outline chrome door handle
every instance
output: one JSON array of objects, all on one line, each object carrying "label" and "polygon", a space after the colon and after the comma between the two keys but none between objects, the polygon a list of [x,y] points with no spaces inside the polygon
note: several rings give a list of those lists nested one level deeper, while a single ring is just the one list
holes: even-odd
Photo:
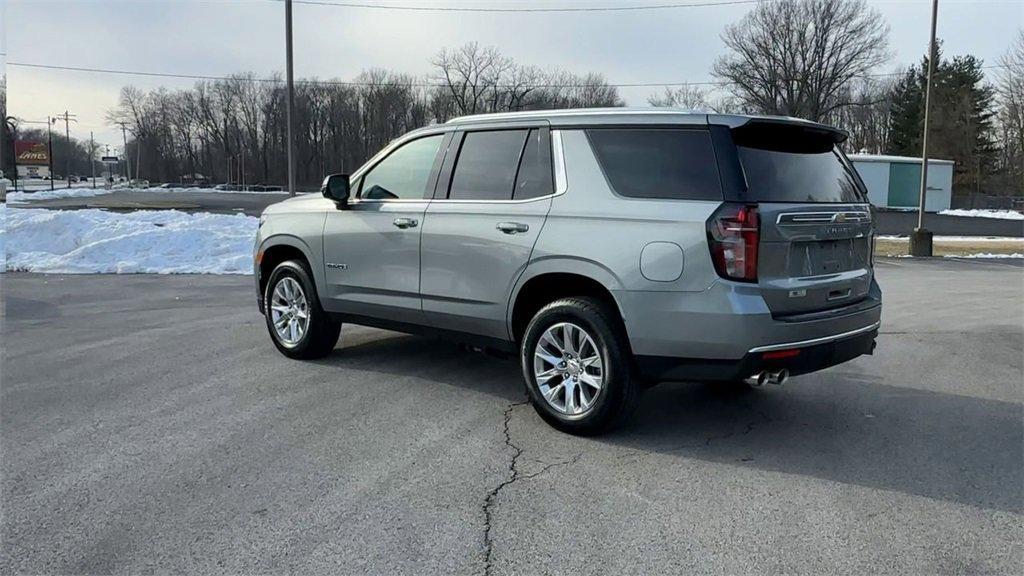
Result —
[{"label": "chrome door handle", "polygon": [[416,219],[406,218],[397,218],[393,221],[393,225],[401,229],[412,228],[416,227],[418,225],[418,221]]},{"label": "chrome door handle", "polygon": [[515,222],[500,222],[496,225],[496,229],[506,234],[513,234],[525,232],[529,230],[528,224]]}]

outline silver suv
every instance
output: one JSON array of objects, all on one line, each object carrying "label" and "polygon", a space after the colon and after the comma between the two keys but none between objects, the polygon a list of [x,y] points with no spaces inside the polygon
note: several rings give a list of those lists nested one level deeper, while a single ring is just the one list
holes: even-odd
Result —
[{"label": "silver suv", "polygon": [[255,248],[255,274],[261,310],[275,346],[289,358],[317,358],[333,351],[343,322],[448,336],[479,347],[518,354],[528,394],[539,415],[558,429],[577,434],[599,433],[629,414],[645,385],[671,380],[781,383],[788,375],[813,372],[872,352],[880,322],[881,296],[872,268],[872,218],[862,181],[838,146],[847,136],[836,128],[789,118],[694,114],[677,111],[613,109],[534,112],[471,116],[410,132],[389,145],[353,174],[327,176],[321,195],[305,195],[270,206],[263,214]]}]

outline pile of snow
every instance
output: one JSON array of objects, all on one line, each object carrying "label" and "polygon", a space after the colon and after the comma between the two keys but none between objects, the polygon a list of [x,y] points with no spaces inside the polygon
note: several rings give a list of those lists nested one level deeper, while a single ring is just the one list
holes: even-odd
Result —
[{"label": "pile of snow", "polygon": [[6,265],[9,270],[60,273],[181,273],[252,274],[252,247],[259,219],[241,214],[225,215],[204,213],[190,214],[177,211],[140,211],[128,213],[116,213],[97,210],[47,210],[6,208]]},{"label": "pile of snow", "polygon": [[1014,220],[1024,220],[1024,214],[1015,211],[1007,210],[968,209],[947,209],[939,212],[940,215],[966,217],[975,217]]}]

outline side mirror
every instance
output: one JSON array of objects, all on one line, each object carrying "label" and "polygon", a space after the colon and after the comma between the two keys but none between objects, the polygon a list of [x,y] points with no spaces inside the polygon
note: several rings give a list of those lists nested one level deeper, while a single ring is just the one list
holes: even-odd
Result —
[{"label": "side mirror", "polygon": [[342,205],[347,204],[350,194],[349,174],[333,174],[326,177],[322,182],[321,192],[324,197],[332,200]]}]

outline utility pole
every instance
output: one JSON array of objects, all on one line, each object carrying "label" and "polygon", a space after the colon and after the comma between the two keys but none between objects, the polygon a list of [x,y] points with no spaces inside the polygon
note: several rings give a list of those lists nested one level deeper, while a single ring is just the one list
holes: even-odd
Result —
[{"label": "utility pole", "polygon": [[919,204],[918,224],[910,236],[910,256],[933,256],[933,233],[924,228],[924,218],[927,189],[928,163],[928,145],[930,102],[930,95],[937,53],[936,44],[936,31],[938,0],[933,0],[932,6],[930,39],[926,85],[922,143],[922,162]]},{"label": "utility pole", "polygon": [[[72,148],[70,140],[69,127],[70,122],[77,122],[76,115],[70,114],[67,110],[61,115],[57,115],[53,120],[64,120],[65,124],[66,132],[65,170],[66,172],[65,177],[67,181],[67,187],[71,189],[71,150]],[[51,173],[51,183],[52,181],[52,175]]]},{"label": "utility pole", "polygon": [[285,0],[286,48],[286,60],[287,98],[286,109],[288,180],[288,191],[291,196],[295,196],[295,169],[294,146],[293,118],[294,104],[293,46],[292,27],[292,0]]},{"label": "utility pole", "polygon": [[51,127],[55,123],[57,119],[48,116],[47,121],[48,145],[48,165],[50,181],[50,188],[52,192],[54,189],[54,183],[55,175],[53,169],[53,160],[52,137],[52,131]]},{"label": "utility pole", "polygon": [[127,180],[130,182],[131,178],[130,159],[127,146],[126,130],[127,122],[123,121],[118,121],[113,123],[121,127],[123,139],[123,152],[125,159],[125,172]]},{"label": "utility pole", "polygon": [[90,161],[92,188],[95,189],[96,187],[95,160],[95,146],[94,135],[92,131],[90,131],[90,148],[89,161]]}]

